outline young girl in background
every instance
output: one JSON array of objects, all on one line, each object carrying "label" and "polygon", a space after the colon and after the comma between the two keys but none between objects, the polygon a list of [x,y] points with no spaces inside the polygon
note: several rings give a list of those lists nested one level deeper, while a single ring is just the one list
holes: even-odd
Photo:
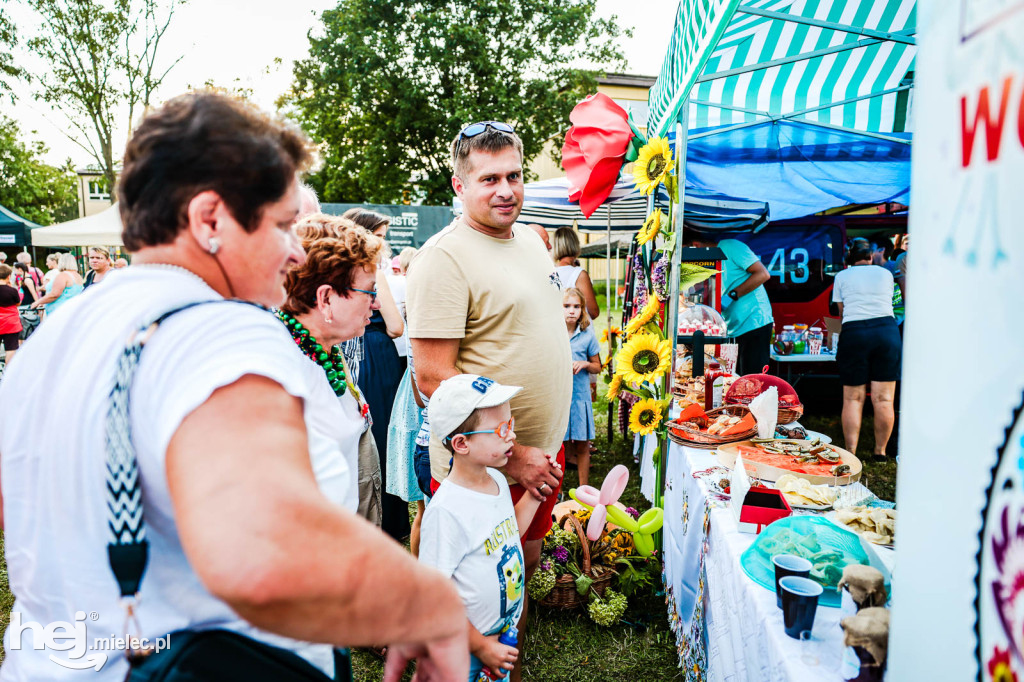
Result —
[{"label": "young girl in background", "polygon": [[569,422],[565,438],[565,452],[567,460],[575,453],[580,485],[589,484],[590,457],[589,442],[595,435],[595,425],[592,408],[589,374],[598,374],[601,369],[598,341],[590,327],[591,321],[586,309],[583,295],[577,288],[567,288],[563,296],[563,309],[572,352],[573,390]]}]

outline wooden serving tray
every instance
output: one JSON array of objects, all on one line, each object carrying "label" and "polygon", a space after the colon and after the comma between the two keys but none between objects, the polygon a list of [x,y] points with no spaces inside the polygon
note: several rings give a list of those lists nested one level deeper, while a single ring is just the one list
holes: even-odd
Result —
[{"label": "wooden serving tray", "polygon": [[[807,480],[813,484],[846,485],[856,482],[860,479],[862,471],[862,465],[859,459],[852,453],[834,445],[829,446],[840,454],[841,462],[850,466],[850,474],[844,476],[836,477],[829,475],[816,475],[799,471],[801,465],[794,461],[791,469],[763,462],[752,461],[748,459],[744,459],[748,474],[762,480],[774,482],[783,475],[788,473]],[[749,440],[719,446],[716,451],[717,456],[722,465],[732,470],[734,466],[741,447],[757,447]],[[789,443],[810,444],[809,440],[795,440],[785,439]]]}]

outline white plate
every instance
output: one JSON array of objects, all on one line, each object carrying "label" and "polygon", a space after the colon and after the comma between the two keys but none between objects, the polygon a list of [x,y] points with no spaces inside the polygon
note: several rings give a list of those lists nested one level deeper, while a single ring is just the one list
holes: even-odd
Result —
[{"label": "white plate", "polygon": [[[797,509],[811,511],[822,512],[830,510],[833,508],[833,503],[825,504],[793,504],[787,497],[787,501],[792,509]],[[826,487],[833,489],[831,485]]]},{"label": "white plate", "polygon": [[822,505],[805,505],[795,504],[791,502],[790,503],[787,497],[787,502],[789,502],[791,508],[796,509],[814,511],[827,511],[832,509],[832,504]]},{"label": "white plate", "polygon": [[887,548],[894,548],[894,543],[885,544],[873,542],[866,539],[858,530],[838,521],[836,517],[836,512],[833,511],[826,514],[825,517],[837,526],[844,529],[857,534],[865,545]]}]

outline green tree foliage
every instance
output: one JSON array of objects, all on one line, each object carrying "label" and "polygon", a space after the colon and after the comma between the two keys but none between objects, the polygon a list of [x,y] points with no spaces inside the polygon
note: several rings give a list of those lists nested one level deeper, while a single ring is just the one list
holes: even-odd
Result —
[{"label": "green tree foliage", "polygon": [[167,68],[157,67],[157,48],[172,19],[177,0],[149,0],[26,0],[41,20],[40,30],[27,43],[28,47],[43,59],[45,65],[30,75],[39,87],[35,96],[65,113],[73,130],[68,136],[92,156],[111,188],[111,202],[115,200],[117,150],[113,149],[116,130],[121,123],[130,128],[137,112],[149,106],[151,97],[168,73],[183,56],[178,56]]},{"label": "green tree foliage", "polygon": [[13,99],[11,81],[24,76],[21,68],[17,66],[13,58],[12,50],[17,44],[17,35],[15,25],[7,12],[7,8],[0,6],[0,96],[5,94]]},{"label": "green tree foliage", "polygon": [[31,221],[44,225],[77,217],[76,175],[69,160],[64,167],[55,167],[44,163],[41,159],[48,150],[43,142],[26,143],[22,140],[20,131],[16,122],[0,115],[0,205]]},{"label": "green tree foliage", "polygon": [[623,57],[615,41],[622,33],[613,20],[596,18],[594,0],[343,0],[335,8],[322,13],[323,31],[310,32],[310,57],[296,64],[293,92],[282,101],[321,146],[324,166],[310,181],[326,201],[396,203],[409,196],[434,205],[451,201],[449,143],[462,126],[475,121],[497,119],[513,123],[523,140],[526,159],[535,157],[549,138],[559,149],[573,104],[596,88],[594,64],[601,69],[622,67]]}]

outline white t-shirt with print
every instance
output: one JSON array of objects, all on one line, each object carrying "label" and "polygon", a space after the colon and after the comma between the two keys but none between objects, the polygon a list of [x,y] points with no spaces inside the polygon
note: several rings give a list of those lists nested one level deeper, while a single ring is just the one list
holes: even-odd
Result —
[{"label": "white t-shirt with print", "polygon": [[497,495],[476,492],[445,479],[427,507],[422,522],[419,560],[453,578],[472,625],[483,634],[492,633],[517,622],[522,609],[525,580],[524,563],[517,522],[507,482],[498,470],[487,469],[499,488]]},{"label": "white t-shirt with print", "polygon": [[856,265],[837,273],[835,278],[832,301],[843,304],[842,322],[846,323],[876,318],[893,316],[892,300],[894,291],[894,277],[886,268],[875,265]]},{"label": "white t-shirt with print", "polygon": [[[67,303],[61,314],[40,327],[9,367],[0,386],[0,459],[6,553],[11,587],[22,623],[74,622],[76,611],[91,615],[86,621],[88,641],[123,632],[124,622],[117,585],[108,564],[105,483],[104,418],[117,361],[131,332],[156,315],[188,302],[222,298],[200,279],[182,269],[153,266],[133,266],[110,273],[102,287],[93,287]],[[131,393],[131,424],[141,476],[149,550],[138,615],[142,636],[152,638],[183,628],[225,628],[290,649],[333,676],[333,660],[330,646],[300,642],[258,631],[205,589],[183,553],[165,475],[165,450],[182,421],[217,389],[249,374],[268,377],[303,402],[312,466],[324,495],[349,509],[355,509],[356,452],[341,452],[348,421],[321,368],[303,356],[280,321],[270,313],[248,305],[221,302],[198,306],[168,318],[143,350]],[[23,648],[12,652],[10,629],[4,636],[6,654],[0,680],[76,680],[84,674],[51,662],[47,655],[63,656],[62,652],[32,650],[30,630],[22,633]],[[90,671],[89,680],[123,680],[128,667],[120,652],[114,652],[99,673]]]}]

